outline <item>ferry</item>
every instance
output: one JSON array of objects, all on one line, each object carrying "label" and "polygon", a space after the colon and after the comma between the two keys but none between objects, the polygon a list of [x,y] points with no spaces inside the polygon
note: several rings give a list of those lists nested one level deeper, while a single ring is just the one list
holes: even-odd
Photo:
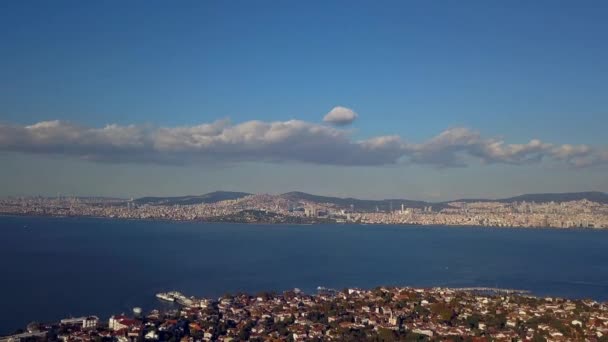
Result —
[{"label": "ferry", "polygon": [[184,298],[177,298],[176,300],[178,304],[188,307],[192,306],[194,303],[194,301],[190,298],[182,297]]},{"label": "ferry", "polygon": [[319,294],[328,295],[334,295],[339,293],[339,291],[331,288],[328,288],[323,286],[319,286],[317,287],[317,291]]},{"label": "ferry", "polygon": [[193,306],[196,302],[196,298],[192,297],[189,298],[180,292],[176,291],[171,291],[169,292],[156,294],[156,297],[162,300],[173,302],[175,302],[181,305],[189,307]]},{"label": "ferry", "polygon": [[168,293],[158,293],[157,292],[156,297],[162,300],[173,302],[175,301],[175,297]]}]

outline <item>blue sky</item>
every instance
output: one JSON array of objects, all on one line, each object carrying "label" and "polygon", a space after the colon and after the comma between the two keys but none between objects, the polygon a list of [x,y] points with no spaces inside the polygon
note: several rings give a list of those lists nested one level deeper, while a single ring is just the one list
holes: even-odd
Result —
[{"label": "blue sky", "polygon": [[[157,2],[7,1],[0,3],[0,121],[8,129],[0,132],[0,195],[71,193],[128,196],[198,193],[219,189],[271,192],[298,190],[334,195],[444,199],[473,196],[501,197],[526,192],[608,190],[605,155],[608,121],[608,47],[605,42],[608,31],[608,5],[605,1],[412,2],[332,1],[277,1]],[[251,141],[236,147],[231,139],[229,157],[220,155],[227,147],[179,150],[179,156],[166,156],[172,151],[141,161],[142,150],[120,150],[120,159],[106,151],[118,145],[104,137],[101,145],[92,146],[85,130],[81,140],[61,140],[72,127],[55,127],[58,140],[17,140],[25,126],[55,120],[93,129],[108,125],[165,128],[190,127],[229,118],[234,127],[255,119],[265,123],[301,120],[305,128],[293,128],[298,134],[327,128],[322,117],[336,106],[345,106],[359,115],[349,127],[332,127],[327,135],[348,134],[347,147],[332,152],[349,156],[338,162],[330,160],[334,140],[322,138],[317,145],[303,151],[298,147],[312,136],[299,134],[293,149],[273,147],[246,158]],[[356,142],[388,135],[401,137],[399,152],[386,148],[354,161],[361,151]],[[430,141],[439,134],[457,126],[480,134],[455,147],[442,145],[439,152]],[[509,144],[526,144],[534,138],[552,146],[527,146],[531,154],[511,155]],[[555,150],[565,144],[590,148],[594,151],[560,158]],[[504,139],[504,147],[497,153],[479,150]],[[454,153],[467,155],[461,166],[448,161]],[[329,155],[315,159],[309,155],[317,150]],[[156,133],[145,133],[142,141],[155,140]]]}]

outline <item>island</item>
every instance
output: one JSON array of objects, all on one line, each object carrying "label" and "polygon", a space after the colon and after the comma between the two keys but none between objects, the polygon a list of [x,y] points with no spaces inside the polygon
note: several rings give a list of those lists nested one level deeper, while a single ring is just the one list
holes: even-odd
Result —
[{"label": "island", "polygon": [[164,311],[154,310],[144,314],[140,308],[134,308],[131,315],[117,314],[104,321],[96,316],[67,318],[55,323],[45,324],[32,322],[26,328],[0,341],[156,341],[608,341],[608,304],[595,301],[531,296],[525,291],[485,288],[435,288],[379,287],[372,289],[349,288],[338,290],[319,287],[313,296],[296,289],[281,293],[265,292],[255,294],[227,294],[215,299],[189,297],[177,291],[156,294],[159,300],[172,303],[173,307]]}]

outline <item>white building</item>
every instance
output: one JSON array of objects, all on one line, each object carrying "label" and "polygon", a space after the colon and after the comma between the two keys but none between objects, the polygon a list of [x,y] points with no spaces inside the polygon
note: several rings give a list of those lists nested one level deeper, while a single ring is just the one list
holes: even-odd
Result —
[{"label": "white building", "polygon": [[85,317],[67,318],[60,321],[61,325],[78,326],[82,327],[84,329],[89,329],[96,328],[100,319],[96,316],[87,316]]}]

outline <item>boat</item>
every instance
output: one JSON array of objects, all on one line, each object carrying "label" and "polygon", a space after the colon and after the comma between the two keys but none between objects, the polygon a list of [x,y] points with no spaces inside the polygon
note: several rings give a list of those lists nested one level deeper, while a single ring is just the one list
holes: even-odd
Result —
[{"label": "boat", "polygon": [[156,297],[162,300],[173,302],[175,302],[181,305],[189,307],[193,306],[196,302],[196,298],[194,297],[187,297],[183,294],[181,292],[175,291],[169,291],[171,292],[162,293],[158,293],[157,292]]},{"label": "boat", "polygon": [[185,297],[181,292],[175,291],[171,291],[166,294],[172,297],[177,299],[180,298],[185,298]]},{"label": "boat", "polygon": [[175,297],[173,296],[169,293],[158,293],[157,292],[156,297],[162,300],[173,302],[175,301]]},{"label": "boat", "polygon": [[193,300],[189,298],[184,297],[182,298],[177,298],[176,301],[179,304],[188,307],[192,306],[194,303],[194,301]]},{"label": "boat", "polygon": [[339,293],[340,292],[334,289],[322,286],[318,286],[317,289],[318,294],[323,295],[335,295]]}]

